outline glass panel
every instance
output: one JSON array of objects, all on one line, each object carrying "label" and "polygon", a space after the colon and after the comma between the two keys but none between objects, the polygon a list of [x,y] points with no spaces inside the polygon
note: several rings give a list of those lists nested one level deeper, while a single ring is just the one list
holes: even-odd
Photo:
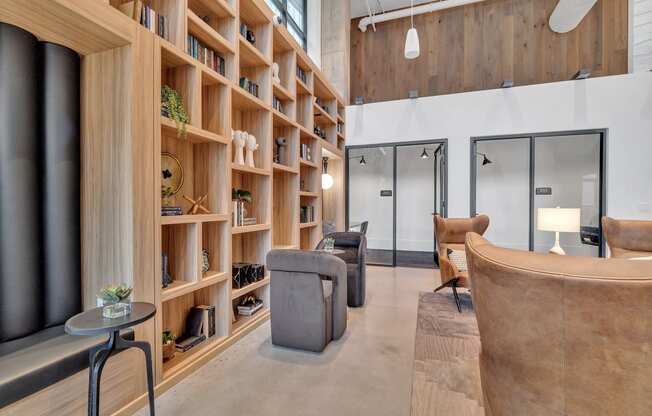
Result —
[{"label": "glass panel", "polygon": [[537,137],[535,143],[535,195],[534,200],[535,216],[534,251],[546,252],[554,245],[556,233],[536,230],[538,208],[576,208],[581,210],[582,239],[579,232],[560,233],[560,245],[568,255],[585,256],[599,256],[600,236],[600,155],[601,137],[599,133],[589,135],[581,135],[546,137]]},{"label": "glass panel", "polygon": [[287,2],[288,10],[288,14],[290,18],[294,21],[300,31],[304,31],[304,15],[305,11],[304,6],[304,0],[288,0]]},{"label": "glass panel", "polygon": [[484,236],[497,246],[526,250],[529,250],[530,198],[530,138],[525,138],[498,140],[484,140],[476,142],[476,212],[480,214],[487,214],[490,218],[490,226]]},{"label": "glass panel", "polygon": [[432,226],[433,220],[432,215],[435,210],[437,184],[436,180],[437,160],[435,153],[441,151],[438,145],[397,146],[396,191],[396,254],[397,266],[414,267],[434,267],[434,231]]},{"label": "glass panel", "polygon": [[269,6],[272,11],[274,12],[275,16],[282,16],[281,5],[279,4],[274,0],[266,0],[266,2]]},{"label": "glass panel", "polygon": [[367,238],[368,249],[367,262],[373,264],[393,265],[393,220],[394,216],[393,203],[393,147],[372,147],[368,148],[349,149],[349,226],[355,230],[359,230],[360,223],[368,221]]},{"label": "glass panel", "polygon": [[305,48],[305,42],[303,37],[303,33],[298,32],[292,24],[287,24],[287,28],[289,32],[297,41],[301,46]]}]

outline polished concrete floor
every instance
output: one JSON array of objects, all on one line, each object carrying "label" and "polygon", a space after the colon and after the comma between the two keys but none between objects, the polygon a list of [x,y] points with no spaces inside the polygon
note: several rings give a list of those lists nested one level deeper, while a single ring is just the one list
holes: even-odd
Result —
[{"label": "polished concrete floor", "polygon": [[[347,333],[341,340],[331,343],[321,355],[276,347],[271,344],[269,323],[263,325],[158,398],[156,402],[157,414],[163,416],[194,415],[216,415],[225,416],[246,415],[321,416],[326,415],[349,416],[406,416],[410,414],[410,402],[418,296],[418,292],[431,290],[439,284],[438,270],[398,268],[369,267],[367,277],[367,302],[364,308],[350,309]],[[147,408],[142,408],[137,415],[148,416]]]}]

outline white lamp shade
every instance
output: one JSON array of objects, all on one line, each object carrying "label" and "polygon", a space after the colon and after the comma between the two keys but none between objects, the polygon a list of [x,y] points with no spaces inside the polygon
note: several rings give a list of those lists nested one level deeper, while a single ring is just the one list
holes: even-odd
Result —
[{"label": "white lamp shade", "polygon": [[405,58],[410,59],[416,59],[420,54],[420,50],[419,39],[418,34],[416,28],[411,28],[407,33],[404,52]]},{"label": "white lamp shade", "polygon": [[560,232],[580,232],[580,227],[581,209],[543,208],[539,208],[537,218],[537,229],[541,231]]},{"label": "white lamp shade", "polygon": [[326,189],[325,190],[329,189],[333,186],[334,182],[334,181],[333,177],[329,174],[328,173],[324,173],[323,175],[322,173],[322,189]]}]

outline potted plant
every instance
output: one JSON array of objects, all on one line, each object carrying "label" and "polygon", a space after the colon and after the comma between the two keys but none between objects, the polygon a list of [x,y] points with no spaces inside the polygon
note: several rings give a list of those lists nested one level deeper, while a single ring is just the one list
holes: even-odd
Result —
[{"label": "potted plant", "polygon": [[190,120],[186,110],[183,105],[182,99],[179,93],[169,86],[166,85],[161,88],[161,114],[164,116],[174,120],[177,128],[177,137],[186,137],[186,125]]},{"label": "potted plant", "polygon": [[175,341],[177,337],[172,331],[168,330],[162,332],[162,350],[163,360],[167,361],[173,358],[176,352],[176,346]]},{"label": "potted plant", "polygon": [[102,313],[103,317],[111,319],[124,317],[130,314],[131,310],[131,304],[129,299],[133,289],[124,283],[119,285],[108,285],[101,289],[97,296],[98,306],[102,307]]}]

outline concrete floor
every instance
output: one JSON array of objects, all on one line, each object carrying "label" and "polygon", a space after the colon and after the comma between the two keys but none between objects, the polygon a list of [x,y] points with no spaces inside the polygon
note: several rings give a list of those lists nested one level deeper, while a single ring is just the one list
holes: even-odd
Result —
[{"label": "concrete floor", "polygon": [[[157,416],[202,415],[257,415],[310,416],[314,415],[361,416],[409,416],[418,295],[420,291],[431,290],[439,284],[439,270],[397,268],[369,267],[367,275],[367,298],[365,308],[350,309],[347,333],[341,340],[331,343],[321,355],[276,347],[271,344],[269,323],[260,327],[157,399],[156,404]],[[147,408],[142,408],[138,416],[149,415]]]}]

